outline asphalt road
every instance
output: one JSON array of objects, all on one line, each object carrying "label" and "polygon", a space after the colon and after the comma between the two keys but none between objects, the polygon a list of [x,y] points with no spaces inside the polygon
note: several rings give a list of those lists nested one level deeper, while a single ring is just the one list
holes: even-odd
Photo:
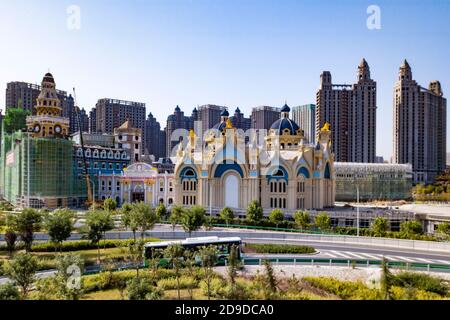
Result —
[{"label": "asphalt road", "polygon": [[[253,232],[250,230],[219,228],[215,228],[207,233],[212,236],[216,235],[216,232],[221,232],[222,237],[224,231],[230,231],[239,233],[242,232],[242,238],[244,242],[253,243],[295,244],[312,246],[321,252],[316,257],[327,258],[368,259],[371,260],[381,260],[383,256],[393,261],[427,263],[446,264],[450,264],[450,252],[441,252],[404,248],[400,248],[381,246],[377,246],[369,244],[334,243],[303,239],[290,240],[265,238],[264,235],[277,234],[277,232],[269,231],[262,232],[255,230],[253,231],[261,233],[261,237],[255,238],[245,238],[245,233]],[[160,232],[172,233],[172,227],[169,225],[157,224],[153,230],[146,232],[146,237],[158,237]],[[132,231],[114,231],[107,233],[107,239],[129,239],[133,237]],[[181,227],[176,227],[172,239],[182,237],[187,237]],[[35,239],[38,241],[44,241],[48,240],[48,235],[44,234],[36,234]],[[73,234],[70,239],[76,240],[81,238],[81,234]]]}]

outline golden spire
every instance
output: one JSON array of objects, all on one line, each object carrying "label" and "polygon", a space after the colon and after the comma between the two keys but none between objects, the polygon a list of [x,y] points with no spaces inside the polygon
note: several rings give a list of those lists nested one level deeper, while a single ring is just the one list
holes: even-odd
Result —
[{"label": "golden spire", "polygon": [[326,121],[323,127],[322,126],[321,132],[325,131],[329,131],[330,127],[330,124],[327,122]]},{"label": "golden spire", "polygon": [[228,118],[226,121],[226,129],[231,129],[233,128],[232,121]]}]

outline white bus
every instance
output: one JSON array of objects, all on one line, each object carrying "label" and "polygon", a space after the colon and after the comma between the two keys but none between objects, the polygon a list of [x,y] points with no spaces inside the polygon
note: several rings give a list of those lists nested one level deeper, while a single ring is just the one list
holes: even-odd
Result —
[{"label": "white bus", "polygon": [[234,245],[237,251],[237,258],[241,260],[241,252],[242,240],[238,237],[220,237],[214,236],[210,237],[188,238],[184,240],[178,240],[158,242],[149,242],[144,245],[144,249],[145,265],[148,266],[148,259],[152,258],[154,253],[157,253],[162,259],[161,251],[172,245],[177,244],[188,250],[188,249],[194,252],[199,250],[201,247],[213,245],[217,248],[217,265],[223,265],[230,254],[231,248]]}]

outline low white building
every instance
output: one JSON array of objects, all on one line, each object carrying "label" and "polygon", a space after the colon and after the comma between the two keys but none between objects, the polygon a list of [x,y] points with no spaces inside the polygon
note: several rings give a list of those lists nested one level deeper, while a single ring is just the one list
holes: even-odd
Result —
[{"label": "low white building", "polygon": [[157,169],[147,163],[137,162],[124,169],[120,174],[99,174],[98,179],[98,199],[103,200],[107,198],[115,199],[119,205],[129,201],[129,203],[142,201],[150,205],[155,206],[162,204],[169,207],[173,204],[175,196],[174,183],[174,175],[170,173],[158,173]]}]

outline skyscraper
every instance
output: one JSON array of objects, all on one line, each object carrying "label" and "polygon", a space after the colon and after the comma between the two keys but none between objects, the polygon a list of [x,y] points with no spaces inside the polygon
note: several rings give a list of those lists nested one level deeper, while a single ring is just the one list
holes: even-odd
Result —
[{"label": "skyscraper", "polygon": [[120,127],[124,122],[129,121],[132,127],[141,129],[143,133],[145,129],[145,114],[146,110],[145,103],[136,102],[105,98],[98,100],[95,108],[96,110],[96,131],[104,133],[113,133],[115,128]]},{"label": "skyscraper", "polygon": [[[41,91],[41,86],[34,84],[24,82],[20,82],[16,81],[7,83],[5,105],[6,109],[13,107],[18,107],[20,106],[24,109],[29,111],[33,116],[37,112],[34,106],[36,105],[36,101]],[[72,97],[67,95],[67,92],[60,90],[56,90],[56,94],[61,103],[62,113],[63,117],[68,117],[73,107],[73,101]]]},{"label": "skyscraper", "polygon": [[315,104],[307,104],[299,106],[293,108],[293,119],[299,126],[304,132],[304,136],[308,143],[315,143]]},{"label": "skyscraper", "polygon": [[173,114],[168,116],[167,120],[167,124],[165,129],[166,133],[166,153],[167,157],[169,157],[173,148],[179,143],[179,140],[175,141],[171,141],[171,138],[174,131],[178,129],[182,129],[189,130],[193,129],[193,115],[197,115],[197,111],[198,110],[194,109],[192,118],[185,116],[183,110],[182,112],[180,108],[177,104]]},{"label": "skyscraper", "polygon": [[91,133],[95,133],[97,132],[96,119],[96,109],[94,106],[89,113],[89,132]]},{"label": "skyscraper", "polygon": [[202,130],[203,134],[206,130],[210,129],[216,124],[220,122],[221,116],[222,111],[226,110],[227,108],[222,106],[207,104],[209,105],[204,105],[199,107],[198,110],[198,120],[203,122],[202,123]]},{"label": "skyscraper", "polygon": [[437,175],[445,170],[446,162],[446,102],[439,81],[434,81],[430,82],[428,89],[422,87],[413,79],[411,68],[405,59],[399,70],[399,76],[394,88],[393,115],[393,161],[396,163],[408,163],[412,164],[415,183],[432,183]]},{"label": "skyscraper", "polygon": [[150,112],[145,123],[145,142],[144,151],[151,155],[154,155],[156,160],[166,156],[165,133],[165,132],[161,130],[160,123],[153,116]]},{"label": "skyscraper", "polygon": [[233,127],[240,129],[241,129],[245,132],[247,130],[251,128],[251,119],[249,118],[245,118],[243,113],[241,112],[239,108],[236,108],[234,115],[229,119],[232,121]]},{"label": "skyscraper", "polygon": [[267,106],[259,106],[261,107],[256,107],[252,109],[251,120],[251,127],[254,129],[262,129],[269,130],[271,126],[276,120],[280,119],[281,110],[278,108]]},{"label": "skyscraper", "polygon": [[335,156],[335,161],[346,162],[363,162],[374,163],[376,154],[376,82],[370,78],[370,67],[364,58],[358,67],[357,77],[357,81],[354,85],[338,84],[333,84],[330,71],[324,71],[321,75],[321,84],[316,96],[316,138],[321,127],[327,122],[330,124],[333,135],[332,139],[333,143],[332,146]]}]

